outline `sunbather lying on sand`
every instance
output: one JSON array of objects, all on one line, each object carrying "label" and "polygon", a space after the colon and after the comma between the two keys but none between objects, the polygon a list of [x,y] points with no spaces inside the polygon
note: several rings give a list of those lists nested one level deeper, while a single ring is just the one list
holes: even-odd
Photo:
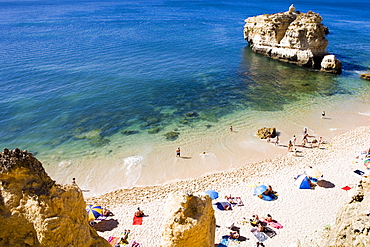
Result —
[{"label": "sunbather lying on sand", "polygon": [[225,199],[230,203],[232,204],[236,204],[238,203],[234,201],[233,196],[232,198],[230,194],[230,197],[226,196],[225,195]]},{"label": "sunbather lying on sand", "polygon": [[240,235],[237,231],[233,231],[229,233],[231,234],[229,235],[231,239],[239,239]]},{"label": "sunbather lying on sand", "polygon": [[138,217],[144,217],[145,215],[143,211],[139,209],[141,208],[138,207],[136,213],[135,211],[135,216]]},{"label": "sunbather lying on sand", "polygon": [[265,195],[276,194],[275,190],[274,192],[271,185],[269,185],[266,190],[266,191],[262,193]]},{"label": "sunbather lying on sand", "polygon": [[104,208],[102,216],[106,216],[106,217],[110,216],[114,216],[114,215],[111,211],[106,208]]}]

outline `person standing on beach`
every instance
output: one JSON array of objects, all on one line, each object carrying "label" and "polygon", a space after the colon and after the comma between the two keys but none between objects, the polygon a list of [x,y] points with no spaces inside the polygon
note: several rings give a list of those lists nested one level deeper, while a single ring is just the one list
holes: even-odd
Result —
[{"label": "person standing on beach", "polygon": [[176,157],[180,157],[180,148],[179,146],[176,150]]},{"label": "person standing on beach", "polygon": [[307,127],[304,127],[303,131],[302,132],[304,137],[307,133],[308,135],[308,131]]},{"label": "person standing on beach", "polygon": [[293,145],[291,140],[289,140],[288,148],[288,152],[291,152],[292,151],[292,147]]},{"label": "person standing on beach", "polygon": [[267,142],[270,142],[271,140],[272,135],[271,134],[269,131],[267,137]]},{"label": "person standing on beach", "polygon": [[296,145],[296,141],[297,139],[295,135],[293,137],[293,141],[292,142],[294,147]]},{"label": "person standing on beach", "polygon": [[72,178],[72,184],[76,184],[75,178]]},{"label": "person standing on beach", "polygon": [[323,119],[325,116],[325,111],[322,111],[321,116]]},{"label": "person standing on beach", "polygon": [[229,128],[231,132],[233,131],[233,127],[231,125],[230,128]]},{"label": "person standing on beach", "polygon": [[276,136],[275,145],[278,145],[279,143],[279,138],[280,137]]}]

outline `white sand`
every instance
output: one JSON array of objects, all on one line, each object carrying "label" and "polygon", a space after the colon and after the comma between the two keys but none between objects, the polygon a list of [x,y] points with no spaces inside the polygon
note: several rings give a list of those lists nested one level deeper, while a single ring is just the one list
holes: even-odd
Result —
[{"label": "white sand", "polygon": [[[317,231],[321,231],[326,224],[334,222],[338,211],[349,199],[353,190],[347,191],[340,189],[345,186],[354,186],[361,178],[352,171],[358,169],[365,171],[361,157],[360,152],[370,147],[370,126],[368,127],[361,127],[332,139],[331,143],[323,145],[319,148],[306,148],[298,147],[299,156],[295,157],[290,152],[275,158],[233,169],[228,171],[210,174],[197,178],[168,183],[159,186],[137,187],[131,189],[115,191],[96,198],[87,198],[87,203],[96,203],[107,207],[115,214],[108,223],[104,222],[100,227],[99,234],[107,239],[110,236],[119,236],[126,228],[131,230],[130,238],[142,242],[144,246],[160,246],[160,241],[164,216],[163,208],[169,193],[176,191],[204,192],[208,189],[213,189],[219,192],[222,199],[225,195],[241,196],[245,206],[234,207],[233,211],[221,211],[215,210],[216,222],[221,227],[216,230],[216,243],[220,242],[222,236],[229,233],[228,225],[232,223],[237,225],[244,217],[248,220],[254,213],[262,217],[269,213],[285,227],[276,231],[278,235],[265,241],[265,245],[271,247],[290,246],[306,236],[319,237]],[[294,177],[304,172],[309,166],[322,171],[327,185],[333,185],[332,189],[318,186],[313,190],[301,190],[294,186]],[[253,185],[259,184],[271,185],[278,192],[279,198],[275,201],[264,201],[253,195]],[[237,245],[233,243],[228,246],[252,246],[257,242],[250,231],[251,225],[240,225],[240,234],[250,239]],[[132,226],[133,215],[139,205],[149,217],[144,217],[142,226]],[[359,159],[354,158],[360,155]]]}]

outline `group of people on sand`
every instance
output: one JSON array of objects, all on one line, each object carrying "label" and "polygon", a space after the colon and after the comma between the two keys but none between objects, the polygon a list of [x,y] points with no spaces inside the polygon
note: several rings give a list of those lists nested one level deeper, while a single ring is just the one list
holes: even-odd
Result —
[{"label": "group of people on sand", "polygon": [[[267,217],[260,219],[258,215],[253,215],[251,219],[249,221],[252,227],[254,227],[255,228],[251,230],[253,231],[255,230],[258,232],[262,233],[266,231],[266,226],[267,226],[269,222],[276,222],[269,213],[268,215],[267,213]],[[265,246],[262,241],[258,239],[256,246]]]}]

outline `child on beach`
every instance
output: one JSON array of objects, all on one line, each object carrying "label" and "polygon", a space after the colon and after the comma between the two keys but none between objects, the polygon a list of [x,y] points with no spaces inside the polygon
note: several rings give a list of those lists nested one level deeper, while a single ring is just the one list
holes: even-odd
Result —
[{"label": "child on beach", "polygon": [[176,150],[176,157],[180,157],[180,148],[179,146]]},{"label": "child on beach", "polygon": [[279,143],[279,138],[280,137],[276,136],[275,145],[278,145]]}]

